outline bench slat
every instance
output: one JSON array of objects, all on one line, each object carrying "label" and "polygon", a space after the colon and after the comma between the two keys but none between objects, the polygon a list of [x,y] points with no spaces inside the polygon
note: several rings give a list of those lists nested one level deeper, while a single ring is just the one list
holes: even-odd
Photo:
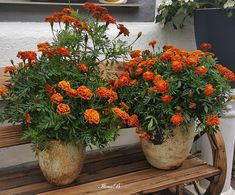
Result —
[{"label": "bench slat", "polygon": [[[60,189],[63,191],[56,191],[61,188],[52,185],[46,182],[37,164],[35,163],[25,168],[17,166],[16,170],[8,168],[4,170],[0,169],[0,194],[28,194],[47,193],[68,194],[72,193],[79,194],[77,190],[86,186],[98,185],[96,183],[107,181],[113,182],[117,180],[117,184],[121,182],[121,189],[125,190],[130,185],[140,184],[145,181],[151,183],[157,179],[160,183],[156,185],[154,182],[153,186],[164,185],[172,185],[167,183],[169,177],[175,177],[174,180],[180,175],[181,180],[176,180],[178,182],[183,182],[182,178],[185,176],[188,181],[193,178],[200,177],[203,175],[209,176],[218,174],[219,170],[208,165],[199,159],[191,156],[187,159],[179,169],[172,171],[165,171],[152,168],[147,162],[139,145],[128,147],[126,146],[113,149],[113,151],[107,151],[103,153],[92,152],[87,155],[84,167],[77,181],[67,186],[68,188]],[[197,170],[203,170],[199,174]],[[165,181],[166,184],[162,184],[161,181]],[[68,190],[66,193],[62,190]],[[96,186],[95,190],[99,190]],[[176,175],[172,175],[174,172]],[[95,193],[99,195],[99,192]],[[119,192],[116,188],[117,193]]]},{"label": "bench slat", "polygon": [[29,141],[25,140],[21,140],[22,133],[23,131],[21,126],[19,125],[10,125],[12,126],[8,126],[0,127],[0,148],[8,147],[13,146],[29,143]]}]

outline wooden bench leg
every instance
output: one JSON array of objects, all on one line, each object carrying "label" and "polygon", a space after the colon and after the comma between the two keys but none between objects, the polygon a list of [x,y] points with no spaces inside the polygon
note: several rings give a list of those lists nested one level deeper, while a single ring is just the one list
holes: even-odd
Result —
[{"label": "wooden bench leg", "polygon": [[218,132],[211,134],[207,134],[211,145],[213,158],[213,166],[220,169],[221,171],[220,175],[215,177],[211,180],[210,184],[205,193],[205,195],[220,195],[220,194],[222,191],[225,183],[227,167],[227,161],[225,149],[224,141],[222,136],[220,132]]}]

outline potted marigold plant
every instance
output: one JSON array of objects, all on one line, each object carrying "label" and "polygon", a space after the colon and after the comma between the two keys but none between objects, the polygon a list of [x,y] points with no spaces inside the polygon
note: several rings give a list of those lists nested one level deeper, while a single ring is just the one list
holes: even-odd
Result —
[{"label": "potted marigold plant", "polygon": [[[171,169],[179,167],[189,154],[192,145],[195,132],[199,134],[203,132],[213,132],[218,130],[219,118],[225,110],[225,103],[229,96],[230,90],[229,81],[234,81],[235,77],[234,73],[221,65],[216,63],[216,61],[209,52],[198,50],[190,52],[170,45],[165,45],[163,51],[151,52],[148,50],[143,51],[137,50],[131,53],[132,58],[124,67],[125,71],[111,84],[119,95],[119,100],[125,103],[129,108],[128,112],[138,116],[138,121],[136,121],[136,132],[141,139],[142,147],[148,162],[155,167],[162,169]],[[152,41],[148,44],[154,49],[156,46],[156,41]]]},{"label": "potted marigold plant", "polygon": [[[70,183],[77,178],[82,166],[85,152],[85,146],[90,146],[94,145],[100,148],[104,148],[117,137],[121,122],[131,123],[122,119],[120,113],[129,116],[126,112],[117,107],[115,103],[118,98],[118,94],[114,91],[107,88],[109,83],[102,76],[102,69],[98,66],[102,62],[113,61],[119,59],[125,59],[130,47],[127,43],[117,38],[122,35],[129,36],[129,31],[125,26],[117,23],[116,19],[109,15],[107,9],[87,2],[83,7],[88,11],[87,15],[82,15],[70,8],[66,8],[59,12],[45,18],[45,21],[50,23],[53,34],[53,43],[44,42],[37,45],[38,50],[42,54],[38,56],[34,51],[21,51],[16,55],[23,61],[18,64],[11,63],[14,65],[5,68],[5,73],[10,73],[9,83],[5,86],[0,88],[0,94],[6,101],[6,105],[1,116],[2,120],[7,120],[13,123],[21,123],[24,129],[23,139],[30,139],[39,160],[39,164],[45,177],[52,183],[57,185],[61,185]],[[117,25],[117,37],[111,41],[106,34],[109,25]]]}]

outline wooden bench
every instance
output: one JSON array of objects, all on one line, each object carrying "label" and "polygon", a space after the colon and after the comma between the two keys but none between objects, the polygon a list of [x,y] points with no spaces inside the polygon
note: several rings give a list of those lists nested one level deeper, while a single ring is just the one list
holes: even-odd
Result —
[{"label": "wooden bench", "polygon": [[[77,181],[70,185],[62,187],[57,187],[50,184],[45,180],[38,166],[37,162],[32,162],[7,168],[0,169],[0,195],[27,194],[42,194],[46,195],[53,194],[71,195],[86,194],[116,194],[121,195],[150,193],[192,182],[196,185],[194,181],[206,178],[210,179],[210,184],[205,194],[212,195],[219,195],[222,190],[224,184],[226,173],[226,163],[225,150],[220,132],[209,136],[213,150],[214,166],[211,166],[199,159],[193,156],[189,156],[182,166],[176,170],[166,171],[156,169],[150,166],[145,159],[144,155],[139,145],[126,146],[115,148],[113,150],[101,153],[99,152],[91,152],[87,154],[84,167]],[[20,140],[22,130],[20,126],[9,126],[0,128],[0,148],[19,145],[28,143],[29,142]],[[110,186],[114,188],[107,188]]]},{"label": "wooden bench", "polygon": [[[0,168],[0,195],[27,194],[48,194],[65,195],[96,194],[94,195],[105,194],[109,195],[112,194],[122,195],[135,194],[144,194],[157,192],[162,191],[161,193],[169,195],[174,191],[178,194],[184,193],[191,194],[185,189],[181,187],[188,182],[194,184],[196,191],[200,194],[196,181],[206,178],[211,182],[209,186],[204,194],[211,195],[219,195],[223,188],[226,176],[226,158],[224,142],[219,132],[208,136],[211,144],[214,164],[211,166],[199,159],[190,155],[180,168],[170,171],[159,170],[151,167],[145,159],[144,155],[139,145],[125,146],[119,147],[103,153],[97,152],[89,152],[86,157],[85,164],[79,177],[73,184],[62,187],[57,187],[50,184],[45,180],[40,170],[37,162],[32,162],[6,168]],[[30,143],[27,141],[22,141],[20,137],[23,131],[20,125],[0,127],[0,148],[15,146]],[[3,70],[0,68],[0,85],[4,83],[7,78],[3,76]],[[162,190],[170,188],[171,192]]]}]

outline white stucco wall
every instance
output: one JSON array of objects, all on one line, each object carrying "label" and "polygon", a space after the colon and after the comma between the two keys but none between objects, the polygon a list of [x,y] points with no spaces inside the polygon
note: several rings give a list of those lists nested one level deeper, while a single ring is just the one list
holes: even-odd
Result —
[{"label": "white stucco wall", "polygon": [[[0,66],[6,66],[10,64],[10,58],[17,62],[16,53],[21,50],[36,50],[36,44],[40,42],[46,41],[50,41],[52,37],[49,24],[45,23],[38,23],[4,22],[0,22]],[[191,50],[195,49],[195,46],[193,30],[191,19],[188,26],[181,30],[174,30],[170,25],[163,29],[158,25],[153,22],[147,23],[123,23],[130,31],[130,37],[126,38],[127,41],[131,43],[135,38],[139,32],[143,32],[142,36],[134,46],[134,49],[146,49],[148,41],[153,39],[157,40],[158,44],[160,47],[167,43],[174,44],[179,47]],[[25,146],[20,146],[8,148],[0,149],[0,167],[6,167],[12,165],[21,163],[33,160],[34,156],[31,152],[30,146],[29,145]],[[133,129],[131,130],[122,130],[119,138],[114,145],[118,145],[129,144],[134,143],[139,141],[135,134]],[[116,31],[116,27],[111,27],[109,33],[111,38],[112,37],[116,36]]]}]

